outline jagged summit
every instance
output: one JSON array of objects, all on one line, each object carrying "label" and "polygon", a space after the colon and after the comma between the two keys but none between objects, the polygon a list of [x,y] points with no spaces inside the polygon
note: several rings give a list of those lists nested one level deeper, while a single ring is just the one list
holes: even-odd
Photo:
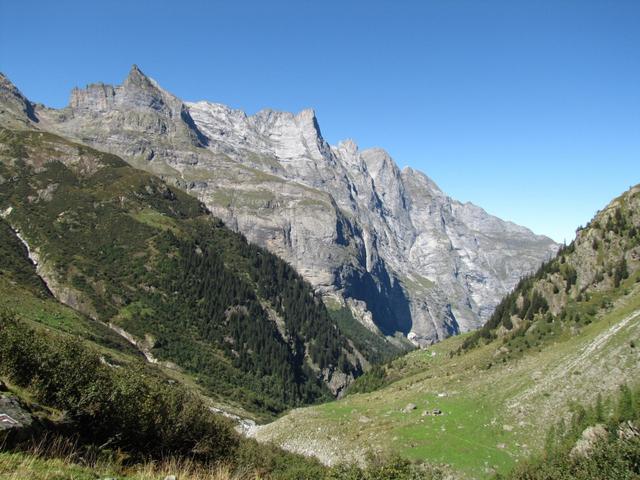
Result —
[{"label": "jagged summit", "polygon": [[173,109],[182,109],[183,105],[182,101],[162,88],[156,81],[146,75],[134,63],[128,75],[122,84],[121,88],[123,92],[123,101],[133,103],[142,106],[148,106],[152,108],[160,110],[166,106],[170,112]]},{"label": "jagged summit", "polygon": [[349,138],[343,140],[338,143],[337,148],[339,149],[343,149],[349,153],[349,154],[353,155],[357,152],[359,148],[355,140]]},{"label": "jagged summit", "polygon": [[124,84],[131,83],[146,83],[151,81],[142,71],[137,64],[133,64],[125,81]]},{"label": "jagged summit", "polygon": [[104,112],[114,108],[124,108],[131,109],[150,108],[169,116],[179,115],[183,105],[179,99],[161,88],[158,83],[143,73],[137,66],[133,65],[128,75],[120,86],[114,86],[102,83],[92,83],[83,88],[73,88],[71,95],[69,108],[73,110],[84,110],[98,112]]},{"label": "jagged summit", "polygon": [[132,160],[140,162],[165,162],[164,154],[169,146],[175,151],[185,152],[185,155],[191,155],[190,150],[194,148],[205,148],[207,141],[193,121],[186,106],[181,100],[160,87],[158,83],[143,73],[137,65],[133,65],[128,75],[121,85],[117,86],[101,83],[92,83],[83,88],[74,88],[71,93],[69,104],[66,108],[60,110],[50,109],[45,107],[38,109],[37,114],[52,131],[105,150],[125,156]]},{"label": "jagged summit", "polygon": [[73,91],[69,107],[59,110],[40,108],[35,112],[49,130],[120,155],[136,166],[164,176],[203,201],[212,212],[249,239],[284,258],[306,277],[318,290],[352,312],[354,316],[373,331],[391,335],[398,331],[423,344],[478,327],[488,318],[498,302],[518,281],[556,251],[558,245],[549,239],[492,216],[480,208],[452,200],[427,176],[412,169],[400,170],[388,152],[378,148],[360,150],[352,139],[331,147],[322,136],[315,112],[311,108],[294,113],[263,110],[252,115],[212,102],[184,102],[168,92],[134,65],[121,86],[95,85]]}]

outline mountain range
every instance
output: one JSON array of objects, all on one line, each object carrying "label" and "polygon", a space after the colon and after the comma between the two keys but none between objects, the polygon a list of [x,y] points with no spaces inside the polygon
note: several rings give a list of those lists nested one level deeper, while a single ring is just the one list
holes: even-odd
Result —
[{"label": "mountain range", "polygon": [[287,261],[324,297],[328,306],[345,310],[374,333],[384,335],[401,348],[405,337],[419,346],[480,327],[490,316],[498,302],[525,275],[533,271],[559,248],[555,242],[520,226],[496,218],[475,205],[450,199],[427,175],[410,168],[400,169],[386,151],[377,148],[360,150],[351,139],[332,147],[322,136],[316,115],[309,109],[296,114],[266,110],[250,115],[213,102],[182,102],[134,66],[121,86],[94,84],[72,91],[69,106],[56,110],[27,100],[6,77],[0,77],[0,117],[5,125],[51,132],[97,149],[119,155],[134,166],[157,175],[193,195],[228,226]]}]

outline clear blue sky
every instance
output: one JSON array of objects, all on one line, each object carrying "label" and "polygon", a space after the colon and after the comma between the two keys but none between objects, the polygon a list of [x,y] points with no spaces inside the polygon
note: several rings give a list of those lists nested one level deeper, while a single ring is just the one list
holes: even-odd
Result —
[{"label": "clear blue sky", "polygon": [[599,208],[640,179],[640,0],[434,1],[193,1],[0,1],[0,67],[30,99],[58,107],[66,104],[71,87],[97,81],[120,83],[134,62],[169,90],[187,100],[209,99],[253,112],[265,107],[295,111],[311,106],[316,110],[324,136],[332,143],[351,137],[362,147],[379,146],[389,150],[400,166],[410,165],[429,174],[450,196],[475,203],[503,218],[513,220],[560,241],[573,239],[576,226],[586,223]]}]

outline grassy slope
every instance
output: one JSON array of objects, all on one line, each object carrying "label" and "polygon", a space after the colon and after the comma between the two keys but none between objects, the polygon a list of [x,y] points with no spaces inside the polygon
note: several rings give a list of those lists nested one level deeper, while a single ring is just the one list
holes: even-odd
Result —
[{"label": "grassy slope", "polygon": [[[567,414],[572,400],[593,401],[599,392],[612,392],[620,384],[635,381],[640,367],[640,349],[631,347],[631,342],[640,343],[640,286],[637,273],[622,284],[613,308],[582,329],[578,334],[507,363],[486,367],[496,355],[496,344],[485,345],[461,355],[449,356],[449,352],[456,352],[466,336],[451,338],[424,351],[417,351],[393,362],[389,373],[402,379],[381,390],[366,394],[351,395],[340,401],[316,407],[297,410],[258,431],[259,440],[272,440],[293,450],[318,454],[322,460],[361,459],[366,451],[396,451],[409,458],[449,464],[466,477],[488,477],[493,471],[506,472],[520,460],[542,448],[546,430],[561,416]],[[421,416],[423,410],[442,409],[443,416]],[[410,402],[418,407],[408,414],[400,411]]]},{"label": "grassy slope", "polygon": [[96,478],[95,474],[98,472],[106,477],[112,475],[112,471],[100,469],[98,471],[80,466],[71,464],[63,459],[42,459],[22,453],[16,453],[0,452],[0,480],[17,480],[27,478],[35,480],[69,479],[78,480],[92,480]]}]

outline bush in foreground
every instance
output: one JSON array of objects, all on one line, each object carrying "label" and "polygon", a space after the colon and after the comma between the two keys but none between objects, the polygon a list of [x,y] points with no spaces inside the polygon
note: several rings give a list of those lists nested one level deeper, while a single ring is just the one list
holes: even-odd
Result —
[{"label": "bush in foreground", "polygon": [[79,339],[37,331],[6,313],[0,313],[0,373],[10,379],[12,383],[29,391],[38,402],[65,412],[74,425],[82,441],[121,449],[130,453],[159,458],[169,453],[190,456],[200,460],[229,460],[239,445],[239,437],[225,420],[213,415],[199,397],[180,386],[171,384],[152,369],[142,364],[119,367],[110,366],[103,362],[99,354]]}]

